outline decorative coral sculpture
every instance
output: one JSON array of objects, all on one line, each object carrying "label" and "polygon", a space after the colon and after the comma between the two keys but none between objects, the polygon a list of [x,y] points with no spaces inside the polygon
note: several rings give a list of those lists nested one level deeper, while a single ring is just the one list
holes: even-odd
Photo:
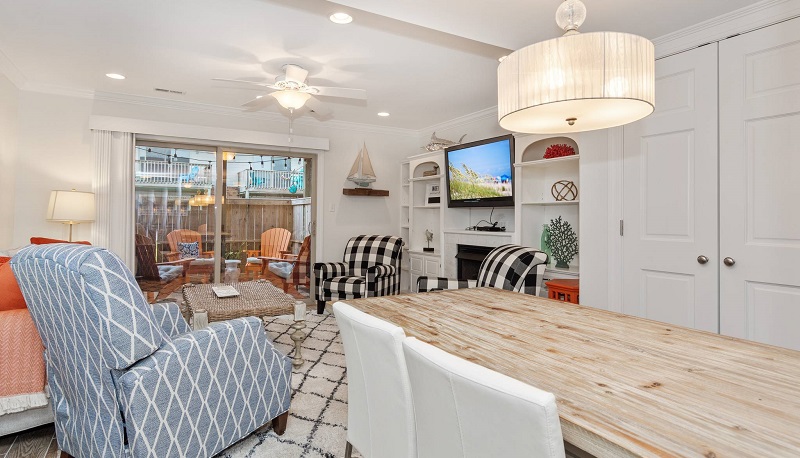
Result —
[{"label": "decorative coral sculpture", "polygon": [[578,252],[578,238],[568,221],[563,220],[561,216],[556,219],[551,220],[549,228],[549,237],[550,235],[549,245],[556,262],[555,268],[569,268],[569,264]]},{"label": "decorative coral sculpture", "polygon": [[543,157],[544,159],[548,159],[561,157],[570,156],[575,154],[575,150],[572,146],[565,144],[554,144],[547,148]]}]

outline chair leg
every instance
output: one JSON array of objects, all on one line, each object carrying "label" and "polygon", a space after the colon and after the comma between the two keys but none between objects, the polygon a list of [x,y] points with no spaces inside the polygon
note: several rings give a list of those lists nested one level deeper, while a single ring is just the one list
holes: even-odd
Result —
[{"label": "chair leg", "polygon": [[323,300],[318,300],[317,303],[317,314],[321,314],[324,313],[325,307],[325,301]]},{"label": "chair leg", "polygon": [[345,454],[345,458],[351,458],[352,456],[352,448],[353,450],[352,444],[348,441],[346,444]]},{"label": "chair leg", "polygon": [[280,436],[284,434],[286,430],[287,425],[288,421],[289,413],[288,411],[278,416],[272,420],[272,427],[276,434]]}]

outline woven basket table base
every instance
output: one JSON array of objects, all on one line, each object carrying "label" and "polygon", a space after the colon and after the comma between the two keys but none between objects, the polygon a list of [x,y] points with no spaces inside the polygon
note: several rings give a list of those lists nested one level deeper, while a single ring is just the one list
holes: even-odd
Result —
[{"label": "woven basket table base", "polygon": [[194,329],[199,329],[211,322],[222,321],[249,316],[260,317],[269,316],[290,315],[294,313],[295,299],[267,281],[260,280],[250,282],[230,283],[240,294],[234,297],[218,298],[211,288],[217,285],[207,284],[186,284],[182,289],[184,301],[191,315]]}]

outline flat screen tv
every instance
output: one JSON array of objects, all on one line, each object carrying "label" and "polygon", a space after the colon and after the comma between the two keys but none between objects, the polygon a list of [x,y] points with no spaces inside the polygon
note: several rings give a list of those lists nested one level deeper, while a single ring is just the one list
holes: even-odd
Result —
[{"label": "flat screen tv", "polygon": [[513,206],[513,178],[514,138],[511,134],[445,148],[445,161],[447,165],[446,179],[448,203],[448,207],[494,207]]}]

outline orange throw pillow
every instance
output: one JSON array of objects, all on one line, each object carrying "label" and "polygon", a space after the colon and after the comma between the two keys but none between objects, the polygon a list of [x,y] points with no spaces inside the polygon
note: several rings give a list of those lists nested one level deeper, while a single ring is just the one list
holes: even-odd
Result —
[{"label": "orange throw pillow", "polygon": [[0,264],[0,311],[19,309],[25,309],[27,306],[20,289],[11,269],[11,263]]},{"label": "orange throw pillow", "polygon": [[11,257],[0,256],[0,265],[4,264],[10,261],[11,259]]},{"label": "orange throw pillow", "polygon": [[87,241],[78,241],[70,242],[65,240],[55,239],[43,237],[30,237],[30,243],[36,245],[48,244],[59,243],[70,243],[87,245],[91,245],[91,243]]}]

